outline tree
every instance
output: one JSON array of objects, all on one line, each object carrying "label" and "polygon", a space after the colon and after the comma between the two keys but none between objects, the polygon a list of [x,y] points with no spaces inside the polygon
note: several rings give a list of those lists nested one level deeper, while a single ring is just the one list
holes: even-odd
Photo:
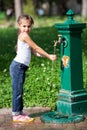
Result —
[{"label": "tree", "polygon": [[82,0],[82,16],[86,17],[87,15],[87,0]]},{"label": "tree", "polygon": [[20,14],[21,16],[22,13],[22,1],[20,0],[14,0],[15,12],[16,22]]}]

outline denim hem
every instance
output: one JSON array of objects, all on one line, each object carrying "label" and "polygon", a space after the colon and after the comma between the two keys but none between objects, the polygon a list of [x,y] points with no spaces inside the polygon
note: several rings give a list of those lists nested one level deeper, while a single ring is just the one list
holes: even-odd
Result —
[{"label": "denim hem", "polygon": [[20,112],[12,112],[12,116],[22,115],[23,112],[22,111]]}]

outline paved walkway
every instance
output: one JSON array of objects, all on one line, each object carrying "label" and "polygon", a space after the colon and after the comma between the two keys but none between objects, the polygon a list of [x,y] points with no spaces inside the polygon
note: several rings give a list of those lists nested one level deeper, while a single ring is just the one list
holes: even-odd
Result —
[{"label": "paved walkway", "polygon": [[47,108],[39,107],[41,108],[37,107],[33,107],[35,108],[30,108],[24,109],[24,111],[32,115],[34,115],[35,119],[35,121],[31,123],[25,123],[27,124],[19,123],[14,123],[12,122],[11,109],[0,109],[0,130],[87,130],[87,120],[86,118],[83,122],[70,124],[50,124],[44,123],[40,120],[40,116],[45,112],[49,111],[51,109]]}]

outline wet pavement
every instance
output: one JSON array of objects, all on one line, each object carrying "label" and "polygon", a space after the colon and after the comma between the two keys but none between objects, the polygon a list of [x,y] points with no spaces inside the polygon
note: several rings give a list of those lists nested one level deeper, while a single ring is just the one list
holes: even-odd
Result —
[{"label": "wet pavement", "polygon": [[12,122],[11,109],[0,109],[0,130],[87,130],[87,119],[86,119],[83,121],[82,121],[79,123],[63,124],[60,124],[56,123],[58,124],[47,123],[43,123],[40,118],[42,114],[44,114],[46,112],[50,111],[50,108],[38,107],[33,107],[35,108],[30,108],[24,109],[24,112],[30,114],[28,115],[32,115],[35,119],[33,122],[29,123],[14,123]]}]

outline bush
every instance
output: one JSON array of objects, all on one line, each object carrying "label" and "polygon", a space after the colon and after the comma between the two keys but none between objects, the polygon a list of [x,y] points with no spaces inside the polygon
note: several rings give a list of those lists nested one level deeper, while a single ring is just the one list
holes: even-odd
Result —
[{"label": "bush", "polygon": [[6,17],[6,16],[5,12],[1,12],[0,10],[0,19],[5,19]]}]

